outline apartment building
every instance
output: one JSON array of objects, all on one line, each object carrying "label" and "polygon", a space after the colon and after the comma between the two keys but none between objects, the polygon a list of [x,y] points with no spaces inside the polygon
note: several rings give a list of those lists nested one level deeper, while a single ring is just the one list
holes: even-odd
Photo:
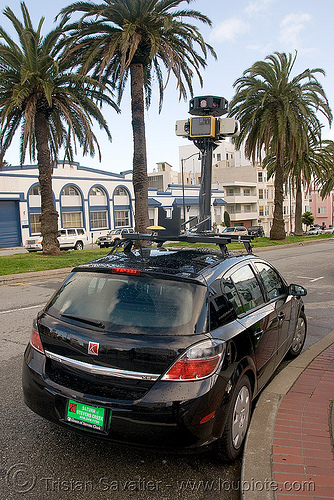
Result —
[{"label": "apartment building", "polygon": [[314,218],[314,224],[317,224],[321,226],[326,226],[327,228],[330,226],[334,226],[334,190],[323,200],[318,191],[311,188],[307,193],[306,201],[304,205],[305,211],[311,211]]},{"label": "apartment building", "polygon": [[[243,225],[248,228],[253,225],[262,225],[267,236],[269,236],[273,220],[275,191],[274,186],[274,177],[267,179],[267,171],[262,168],[260,164],[253,165],[245,156],[243,148],[238,151],[231,142],[227,140],[221,142],[213,153],[212,170],[212,188],[223,189],[226,205],[224,209],[230,214],[231,225]],[[183,166],[185,184],[200,183],[201,175],[201,163],[198,149],[192,143],[179,147],[179,163],[181,173]],[[295,194],[293,189],[287,188],[284,193],[283,214],[286,233],[288,234],[294,231],[295,205]],[[303,207],[308,206],[308,194],[303,191]],[[326,210],[319,207],[321,211]]]}]

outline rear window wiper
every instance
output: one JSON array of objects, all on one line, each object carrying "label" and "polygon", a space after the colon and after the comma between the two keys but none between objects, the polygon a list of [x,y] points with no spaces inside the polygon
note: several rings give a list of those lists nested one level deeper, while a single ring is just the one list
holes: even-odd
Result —
[{"label": "rear window wiper", "polygon": [[105,328],[105,324],[101,322],[78,316],[64,313],[61,313],[61,316],[66,318],[75,320],[89,325],[98,327],[103,329]]}]

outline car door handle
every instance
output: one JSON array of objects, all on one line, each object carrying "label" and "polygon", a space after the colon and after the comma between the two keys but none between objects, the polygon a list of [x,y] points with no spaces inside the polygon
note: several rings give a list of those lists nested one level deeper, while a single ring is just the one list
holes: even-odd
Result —
[{"label": "car door handle", "polygon": [[279,323],[280,322],[282,322],[285,318],[285,313],[281,312],[278,316]]},{"label": "car door handle", "polygon": [[258,330],[254,332],[254,336],[256,340],[259,340],[262,336],[264,332],[262,331],[264,330]]}]

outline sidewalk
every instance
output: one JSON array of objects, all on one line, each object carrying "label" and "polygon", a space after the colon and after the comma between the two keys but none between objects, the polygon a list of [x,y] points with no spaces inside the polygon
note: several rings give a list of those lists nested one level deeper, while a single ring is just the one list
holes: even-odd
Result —
[{"label": "sidewalk", "polygon": [[334,378],[334,331],[303,353],[279,373],[261,394],[254,411],[245,446],[242,470],[242,500],[333,500],[334,496]]}]

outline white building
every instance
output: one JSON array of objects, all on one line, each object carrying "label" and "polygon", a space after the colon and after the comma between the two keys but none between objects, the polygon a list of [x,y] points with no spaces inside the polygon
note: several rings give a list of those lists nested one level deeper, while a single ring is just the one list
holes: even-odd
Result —
[{"label": "white building", "polygon": [[[76,163],[64,163],[55,166],[53,176],[53,192],[55,207],[59,215],[59,227],[84,227],[94,240],[100,235],[115,227],[122,226],[134,227],[132,175],[131,171],[120,174],[114,174],[99,170],[83,167]],[[0,174],[0,247],[22,246],[28,237],[40,233],[40,215],[41,211],[40,192],[38,177],[38,166],[13,167],[4,167]]]},{"label": "white building", "polygon": [[[88,232],[90,241],[94,241],[101,235],[116,227],[134,227],[134,199],[131,170],[120,174],[116,174],[81,166],[77,163],[60,163],[54,167],[52,186],[55,207],[59,215],[59,228],[82,227]],[[22,246],[29,237],[40,234],[40,224],[41,204],[37,165],[23,167],[7,166],[0,173],[0,247],[9,247]],[[159,163],[164,176],[164,182],[168,184],[162,191],[153,187],[149,189],[149,214],[150,224],[156,225],[178,213],[177,225],[182,221],[184,208],[187,220],[191,217],[198,215],[199,186],[186,186],[184,198],[182,185],[178,184],[179,175],[166,163]],[[214,190],[212,193],[213,223],[220,214],[224,203],[222,190]]]}]

